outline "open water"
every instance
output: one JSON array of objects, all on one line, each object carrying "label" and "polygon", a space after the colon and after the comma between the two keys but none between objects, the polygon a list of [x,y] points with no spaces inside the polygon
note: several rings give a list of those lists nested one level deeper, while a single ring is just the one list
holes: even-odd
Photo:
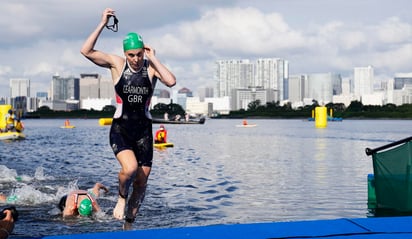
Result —
[{"label": "open water", "polygon": [[[163,150],[155,150],[153,167],[145,200],[133,229],[161,228],[221,224],[349,218],[362,218],[370,216],[367,209],[367,174],[373,173],[371,157],[365,154],[365,147],[375,148],[411,136],[412,120],[345,120],[341,122],[328,122],[327,128],[316,129],[313,122],[301,120],[248,120],[252,124],[258,124],[253,128],[240,128],[241,120],[226,120],[208,119],[204,125],[167,125],[169,139],[176,147]],[[64,119],[46,120],[25,120],[27,139],[20,141],[0,141],[0,192],[9,195],[16,195],[18,199],[14,203],[21,214],[11,238],[19,238],[92,232],[121,231],[122,222],[112,219],[111,213],[117,198],[117,174],[120,168],[108,144],[109,126],[99,126],[97,119],[84,119],[70,120],[75,129],[61,129]],[[74,188],[91,188],[95,182],[101,182],[109,187],[110,191],[98,200],[104,212],[89,218],[62,220],[56,205],[63,194]],[[154,124],[154,130],[159,126]]]}]

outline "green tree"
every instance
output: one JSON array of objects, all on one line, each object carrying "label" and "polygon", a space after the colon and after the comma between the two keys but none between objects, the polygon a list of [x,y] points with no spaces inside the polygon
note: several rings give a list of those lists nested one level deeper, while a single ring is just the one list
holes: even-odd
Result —
[{"label": "green tree", "polygon": [[248,111],[256,111],[260,105],[261,103],[261,101],[260,100],[256,100],[251,102],[248,104]]},{"label": "green tree", "polygon": [[354,112],[361,112],[363,109],[363,104],[359,101],[352,101],[350,105],[348,106],[347,111]]},{"label": "green tree", "polygon": [[164,117],[162,116],[166,113],[170,116],[179,115],[184,116],[185,114],[185,110],[179,104],[169,103],[171,104],[157,103],[153,108],[153,110],[151,110],[151,114],[157,117]]}]

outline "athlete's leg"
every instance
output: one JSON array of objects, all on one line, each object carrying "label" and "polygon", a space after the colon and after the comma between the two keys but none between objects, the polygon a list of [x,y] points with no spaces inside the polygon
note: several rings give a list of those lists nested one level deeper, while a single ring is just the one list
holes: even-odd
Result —
[{"label": "athlete's leg", "polygon": [[116,155],[116,157],[119,162],[121,166],[121,169],[118,175],[119,185],[119,197],[116,205],[113,211],[113,215],[115,218],[120,220],[124,218],[124,214],[126,203],[127,198],[130,185],[133,181],[136,176],[138,165],[134,152],[131,150],[123,150]]},{"label": "athlete's leg", "polygon": [[147,181],[151,171],[151,167],[143,166],[139,167],[137,171],[137,175],[134,182],[133,183],[133,190],[129,200],[126,215],[126,220],[124,226],[125,229],[130,229],[133,222],[139,210],[140,206],[144,199],[146,189],[147,185]]}]

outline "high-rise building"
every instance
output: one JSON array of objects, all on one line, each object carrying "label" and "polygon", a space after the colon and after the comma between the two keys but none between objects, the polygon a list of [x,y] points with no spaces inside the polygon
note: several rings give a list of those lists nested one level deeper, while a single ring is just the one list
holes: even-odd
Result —
[{"label": "high-rise building", "polygon": [[276,101],[283,100],[288,98],[288,79],[289,75],[288,66],[288,62],[285,60],[277,58],[260,58],[255,63],[251,63],[248,59],[238,60],[222,60],[216,62],[216,72],[215,77],[217,82],[216,86],[215,97],[232,96],[234,90],[255,88],[275,91],[277,96]]},{"label": "high-rise building", "polygon": [[[216,83],[215,97],[221,97],[228,96],[232,97],[232,101],[231,105],[239,108],[244,108],[248,101],[253,99],[257,94],[253,92],[265,93],[262,94],[266,97],[262,97],[258,100],[282,101],[288,98],[288,76],[289,78],[288,62],[285,60],[277,58],[260,58],[255,63],[251,63],[248,59],[238,60],[222,60],[216,62],[216,73],[215,75]],[[244,96],[248,96],[241,102],[237,102],[233,103],[233,100],[239,100]],[[262,105],[268,102],[261,101]],[[249,93],[243,94],[245,92],[252,92],[249,96]],[[255,91],[251,89],[260,89]],[[242,97],[239,97],[241,92]]]},{"label": "high-rise building", "polygon": [[93,73],[88,74],[84,73],[85,74],[80,74],[80,80],[79,84],[80,90],[80,100],[87,99],[113,99],[115,94],[114,92],[114,88],[112,79],[108,77],[102,77],[101,75]]},{"label": "high-rise building", "polygon": [[374,90],[374,69],[371,65],[366,67],[355,67],[354,70],[354,95],[360,97],[364,95],[368,95],[373,94]]},{"label": "high-rise building", "polygon": [[16,112],[16,117],[20,117],[24,116],[27,111],[32,109],[32,105],[30,99],[30,81],[29,79],[19,78],[12,78],[14,79],[10,79],[10,102]]},{"label": "high-rise building", "polygon": [[198,94],[201,102],[203,102],[205,98],[212,98],[214,96],[214,92],[213,87],[202,87],[198,88]]},{"label": "high-rise building", "polygon": [[289,96],[288,98],[290,102],[302,102],[305,97],[304,93],[305,85],[304,83],[305,77],[304,75],[293,75],[289,77],[289,81],[288,90]]},{"label": "high-rise building", "polygon": [[340,74],[330,73],[318,73],[316,74],[308,74],[305,80],[305,98],[310,98],[316,100],[320,104],[325,104],[333,102],[333,95],[340,95],[342,92],[342,80]]},{"label": "high-rise building", "polygon": [[392,103],[397,105],[410,104],[412,103],[412,73],[404,73],[400,74],[396,74],[394,78],[389,80],[387,83],[387,93],[388,103]]},{"label": "high-rise building", "polygon": [[19,78],[14,78],[10,79],[10,97],[13,98],[21,96],[28,97],[30,97],[30,81],[29,79]]},{"label": "high-rise building", "polygon": [[405,85],[412,85],[412,73],[405,73],[403,74],[396,74],[394,78],[394,90],[399,90],[405,87]]},{"label": "high-rise building", "polygon": [[89,98],[96,99],[100,98],[100,75],[98,74],[80,74],[79,88],[80,100]]},{"label": "high-rise building", "polygon": [[221,60],[216,62],[216,71],[215,75],[216,83],[216,88],[215,92],[218,97],[230,96],[232,91],[236,89],[246,89],[250,86],[254,86],[254,65],[248,60]]},{"label": "high-rise building", "polygon": [[53,76],[52,81],[51,92],[51,96],[53,101],[58,101],[75,100],[79,100],[79,78],[76,78],[72,76],[63,78],[57,74]]},{"label": "high-rise building", "polygon": [[288,63],[286,60],[277,58],[261,58],[256,61],[256,66],[255,77],[254,82],[255,82],[253,86],[259,87],[263,87],[265,89],[271,89],[277,91],[279,96],[278,100],[282,101],[283,100],[288,99],[288,80],[289,76]]},{"label": "high-rise building", "polygon": [[231,109],[236,110],[243,109],[247,110],[249,108],[249,104],[253,102],[258,100],[262,106],[263,105],[264,105],[268,102],[274,102],[277,97],[277,91],[276,91],[272,89],[265,89],[262,87],[251,87],[248,89],[239,89],[233,90],[233,93],[231,99]]},{"label": "high-rise building", "polygon": [[46,92],[37,92],[36,94],[36,98],[43,100],[47,100],[48,98],[48,93]]}]

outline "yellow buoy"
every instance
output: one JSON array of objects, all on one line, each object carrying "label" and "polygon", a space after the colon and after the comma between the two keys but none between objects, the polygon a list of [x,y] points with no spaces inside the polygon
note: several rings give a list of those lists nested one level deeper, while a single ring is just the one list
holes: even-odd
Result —
[{"label": "yellow buoy", "polygon": [[107,125],[111,125],[112,124],[112,120],[114,119],[110,118],[100,118],[99,121],[99,125],[103,126]]},{"label": "yellow buoy", "polygon": [[315,110],[315,127],[318,128],[326,128],[327,126],[327,107],[322,106],[320,107],[316,107]]}]

